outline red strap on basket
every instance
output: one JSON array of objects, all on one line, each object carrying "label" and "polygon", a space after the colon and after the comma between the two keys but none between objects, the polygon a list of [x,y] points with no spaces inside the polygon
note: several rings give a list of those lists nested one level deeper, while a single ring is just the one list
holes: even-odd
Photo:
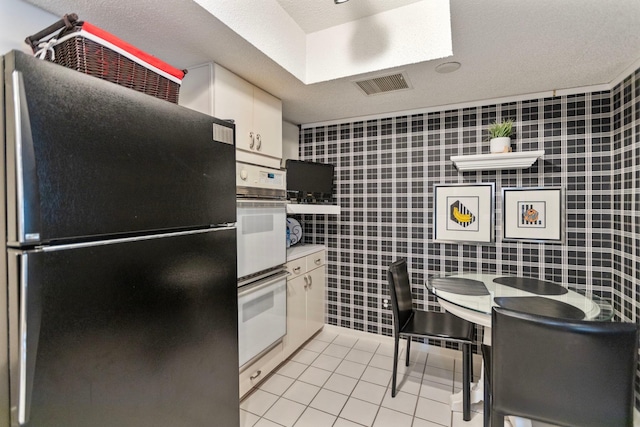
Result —
[{"label": "red strap on basket", "polygon": [[185,72],[172,66],[157,58],[141,50],[106,31],[85,21],[82,25],[82,30],[92,34],[114,45],[145,62],[181,80],[184,78]]}]

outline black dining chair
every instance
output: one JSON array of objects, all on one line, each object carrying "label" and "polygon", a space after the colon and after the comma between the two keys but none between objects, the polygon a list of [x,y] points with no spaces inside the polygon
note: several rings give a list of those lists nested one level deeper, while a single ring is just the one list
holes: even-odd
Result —
[{"label": "black dining chair", "polygon": [[504,426],[504,415],[513,415],[556,425],[588,427],[598,427],[633,426],[634,386],[638,348],[638,327],[635,323],[578,321],[539,316],[494,307],[492,314],[492,345],[487,359],[489,377],[484,385],[489,386],[490,414],[491,427]]},{"label": "black dining chair", "polygon": [[391,264],[388,271],[388,277],[393,313],[394,342],[395,340],[392,385],[392,397],[396,396],[397,369],[399,345],[399,340],[402,336],[407,339],[406,354],[406,366],[409,366],[410,358],[410,344],[413,337],[433,339],[458,343],[462,344],[463,360],[463,419],[466,421],[470,420],[470,384],[473,376],[471,352],[474,330],[474,325],[469,322],[448,313],[417,310],[413,308],[411,289],[406,260],[402,259]]},{"label": "black dining chair", "polygon": [[482,343],[481,349],[483,358],[483,379],[483,426],[488,427],[492,424],[490,422],[491,406],[491,385],[490,381],[491,375],[491,346]]}]

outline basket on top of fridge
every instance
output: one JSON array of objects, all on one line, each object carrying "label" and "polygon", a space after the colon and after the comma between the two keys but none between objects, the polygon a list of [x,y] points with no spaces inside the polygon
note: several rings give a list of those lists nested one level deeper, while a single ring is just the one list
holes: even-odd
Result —
[{"label": "basket on top of fridge", "polygon": [[67,14],[60,20],[34,35],[27,37],[24,41],[30,45],[35,55],[39,57],[89,75],[121,85],[174,103],[178,103],[179,89],[186,70],[180,70],[141,50],[98,27],[85,21],[79,21],[77,14]]}]

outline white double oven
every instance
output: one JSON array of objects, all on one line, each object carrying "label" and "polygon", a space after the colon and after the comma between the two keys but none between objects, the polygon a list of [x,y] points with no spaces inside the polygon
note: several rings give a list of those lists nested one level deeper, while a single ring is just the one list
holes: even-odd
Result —
[{"label": "white double oven", "polygon": [[239,363],[240,368],[277,344],[286,333],[286,278],[288,274],[284,268],[286,261],[286,178],[285,171],[239,162],[236,165],[237,199],[237,236]]}]

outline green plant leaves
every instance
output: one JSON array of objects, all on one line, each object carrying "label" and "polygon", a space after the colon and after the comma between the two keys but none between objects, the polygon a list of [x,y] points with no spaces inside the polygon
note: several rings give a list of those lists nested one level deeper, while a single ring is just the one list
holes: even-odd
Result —
[{"label": "green plant leaves", "polygon": [[497,120],[490,124],[488,129],[490,138],[506,137],[510,137],[512,133],[513,127],[513,119],[506,119],[508,120],[503,119],[502,122],[498,123]]}]

